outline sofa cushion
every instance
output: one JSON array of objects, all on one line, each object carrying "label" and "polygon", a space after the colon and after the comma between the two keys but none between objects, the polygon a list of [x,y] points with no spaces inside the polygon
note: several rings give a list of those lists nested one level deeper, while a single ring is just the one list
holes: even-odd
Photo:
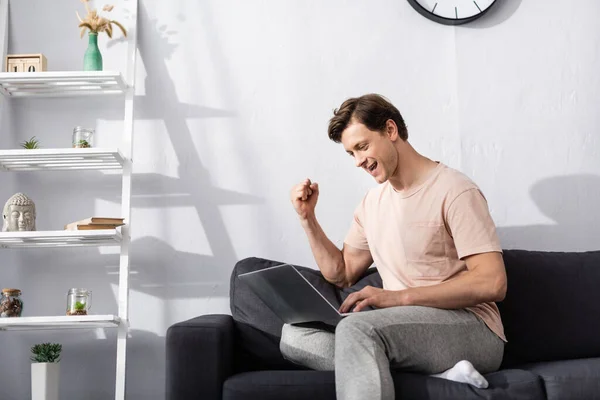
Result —
[{"label": "sofa cushion", "polygon": [[503,367],[530,362],[549,361],[580,358],[600,357],[600,317],[600,291],[597,286],[600,281],[600,251],[572,253],[516,250],[505,250],[503,256],[507,271],[508,287],[504,301],[498,303],[508,342],[506,346]]},{"label": "sofa cushion", "polygon": [[255,258],[247,258],[237,263],[232,272],[230,282],[230,308],[236,327],[236,369],[240,371],[258,369],[297,369],[296,365],[283,358],[279,349],[279,345],[283,323],[250,288],[239,279],[237,275],[275,266],[280,262]]},{"label": "sofa cushion", "polygon": [[335,400],[335,378],[333,372],[311,371],[261,371],[242,373],[234,376],[225,381],[223,388],[223,400],[244,400],[249,399],[272,400],[307,400],[319,400],[323,399]]},{"label": "sofa cushion", "polygon": [[590,358],[588,359],[567,360],[563,361],[538,363],[522,366],[522,368],[540,375],[543,380],[546,390],[548,400],[589,400],[600,399],[600,358]]},{"label": "sofa cushion", "polygon": [[393,374],[397,399],[460,399],[523,400],[545,399],[543,384],[540,378],[531,372],[515,369],[499,371],[484,375],[490,385],[485,389],[478,389],[470,385],[419,374],[397,372]]},{"label": "sofa cushion", "polygon": [[[415,399],[421,400],[434,399],[459,399],[463,400],[476,399],[529,400],[544,399],[543,385],[540,378],[531,372],[519,370],[506,370],[486,375],[490,386],[486,389],[478,389],[469,385],[423,375],[408,373],[394,372],[393,376],[396,392],[396,398],[404,400]],[[224,385],[223,400],[259,399],[264,400],[296,400],[305,399],[318,400],[322,399],[335,400],[335,377],[333,372],[313,371],[263,371],[238,374],[228,379]]]},{"label": "sofa cushion", "polygon": [[[260,270],[282,264],[282,262],[257,258],[247,258],[238,262],[232,272],[230,282],[230,307],[232,316],[236,323],[237,342],[238,348],[236,354],[238,371],[262,369],[299,369],[297,365],[286,360],[281,356],[279,345],[283,321],[267,307],[265,303],[243,282],[237,278],[239,274]],[[381,279],[375,268],[370,268],[356,284],[349,288],[341,290],[325,280],[319,270],[300,266],[296,266],[300,273],[326,298],[337,308],[349,294],[368,285],[382,287]]]}]

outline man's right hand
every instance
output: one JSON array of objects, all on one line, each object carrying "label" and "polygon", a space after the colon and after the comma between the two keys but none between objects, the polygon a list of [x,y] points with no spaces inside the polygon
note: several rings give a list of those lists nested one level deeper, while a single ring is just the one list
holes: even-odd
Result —
[{"label": "man's right hand", "polygon": [[310,178],[305,180],[291,189],[291,200],[293,205],[301,220],[305,220],[314,215],[314,212],[318,198],[319,192],[318,184],[310,182]]}]

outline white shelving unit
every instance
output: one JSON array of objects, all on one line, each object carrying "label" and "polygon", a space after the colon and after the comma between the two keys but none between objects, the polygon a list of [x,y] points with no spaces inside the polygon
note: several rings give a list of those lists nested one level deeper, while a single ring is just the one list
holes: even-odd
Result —
[{"label": "white shelving unit", "polygon": [[[110,95],[123,96],[124,108],[123,133],[121,147],[105,149],[94,148],[70,149],[0,150],[0,172],[23,171],[102,170],[118,171],[122,174],[121,212],[125,225],[113,230],[67,231],[0,232],[0,248],[26,248],[98,246],[120,246],[119,269],[118,308],[116,315],[61,316],[39,316],[0,319],[0,331],[114,328],[118,330],[115,376],[115,400],[124,400],[126,384],[126,350],[129,325],[129,252],[131,236],[131,186],[133,139],[134,88],[137,47],[137,22],[138,0],[124,3],[129,7],[129,19],[126,23],[128,48],[127,70],[124,75],[117,71],[57,71],[22,73],[0,72],[0,103],[23,97],[105,96]],[[8,0],[0,0],[0,38],[2,71],[4,71],[8,39]]]}]

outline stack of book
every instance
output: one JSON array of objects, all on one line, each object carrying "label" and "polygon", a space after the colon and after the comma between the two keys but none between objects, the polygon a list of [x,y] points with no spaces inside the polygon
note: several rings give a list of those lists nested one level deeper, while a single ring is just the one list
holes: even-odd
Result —
[{"label": "stack of book", "polygon": [[64,230],[97,230],[114,229],[119,226],[124,225],[124,218],[95,217],[90,217],[85,219],[73,222],[65,225]]}]

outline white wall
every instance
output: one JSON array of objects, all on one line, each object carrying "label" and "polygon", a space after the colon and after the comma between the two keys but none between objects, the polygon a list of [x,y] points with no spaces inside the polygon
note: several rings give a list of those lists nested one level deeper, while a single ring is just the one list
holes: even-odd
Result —
[{"label": "white wall", "polygon": [[[332,110],[348,97],[370,92],[383,93],[399,107],[408,125],[412,144],[426,155],[460,169],[474,178],[486,193],[505,247],[537,249],[581,250],[598,248],[598,205],[600,198],[600,165],[597,140],[600,37],[592,16],[598,14],[600,5],[590,0],[571,8],[538,0],[505,0],[481,22],[456,28],[439,25],[420,17],[404,0],[359,1],[163,1],[139,0],[139,54],[135,124],[131,321],[132,333],[128,355],[128,399],[161,399],[164,386],[164,335],[170,324],[205,313],[228,313],[228,279],[235,262],[250,255],[315,266],[287,195],[292,185],[308,176],[322,186],[317,216],[334,243],[341,244],[356,203],[375,182],[355,167],[340,146],[327,140],[326,129]],[[23,288],[28,316],[62,313],[68,287],[83,286],[94,289],[94,311],[116,313],[117,257],[111,249],[19,251],[19,286]],[[19,379],[0,372],[2,399],[26,399],[29,379],[28,347],[36,341],[59,340],[64,344],[64,397],[107,400],[113,392],[114,332],[83,332],[63,334],[21,333],[13,350],[2,349],[0,355],[22,352],[22,363],[0,369],[18,371]],[[90,215],[119,213],[120,180],[111,174],[70,172],[16,175],[13,189],[27,192],[38,205],[38,229],[55,229],[67,222]],[[11,1],[10,52],[44,52],[52,70],[78,69],[87,43],[79,39],[74,12],[80,2]],[[48,148],[67,145],[74,125],[95,125],[100,147],[117,144],[121,130],[122,103],[94,100],[16,101],[14,143],[36,134]],[[106,69],[125,67],[124,42],[100,37]],[[24,26],[33,18],[42,16],[31,29]],[[122,10],[130,1],[120,1],[114,11]]]},{"label": "white wall", "polygon": [[600,10],[600,4],[591,1],[582,3],[583,9],[536,1],[524,1],[513,15],[498,24],[475,24],[472,29],[457,29],[457,54],[459,113],[461,140],[462,169],[476,179],[489,195],[492,209],[504,246],[564,251],[598,249],[600,245],[600,227],[594,221],[600,220],[600,212],[597,207],[600,202],[600,157],[598,136],[600,117],[598,113],[600,80],[595,72],[600,61],[598,48],[600,36],[595,17]]}]

